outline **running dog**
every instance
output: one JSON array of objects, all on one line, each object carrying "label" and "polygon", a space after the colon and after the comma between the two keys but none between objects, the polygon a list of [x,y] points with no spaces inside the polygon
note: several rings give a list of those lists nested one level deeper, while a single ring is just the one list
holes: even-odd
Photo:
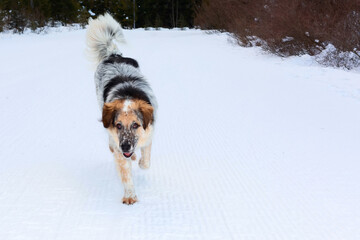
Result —
[{"label": "running dog", "polygon": [[139,148],[141,151],[141,157],[139,161],[139,166],[143,169],[149,168],[150,164],[150,159],[152,138],[157,107],[156,99],[149,84],[139,70],[139,66],[137,61],[131,58],[123,57],[113,40],[124,43],[124,38],[121,26],[118,22],[113,19],[111,15],[106,14],[100,16],[94,20],[90,18],[87,33],[87,50],[94,59],[97,65],[95,76],[96,93],[99,105],[102,112],[102,122],[109,135],[109,147],[114,156],[121,178],[124,188],[124,196],[122,200],[123,204],[132,204],[138,201],[135,192],[131,172],[131,161],[136,159],[134,152]]}]

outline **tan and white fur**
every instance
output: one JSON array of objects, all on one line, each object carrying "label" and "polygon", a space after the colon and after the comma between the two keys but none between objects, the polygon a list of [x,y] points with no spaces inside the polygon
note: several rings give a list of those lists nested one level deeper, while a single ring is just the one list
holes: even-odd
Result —
[{"label": "tan and white fur", "polygon": [[102,122],[109,135],[109,147],[114,156],[115,160],[124,188],[124,195],[122,202],[126,204],[134,204],[137,200],[131,173],[131,160],[136,160],[135,151],[140,148],[141,153],[141,157],[139,161],[139,165],[142,169],[146,169],[150,167],[150,163],[152,140],[157,107],[156,99],[149,84],[141,73],[137,61],[131,58],[127,58],[123,57],[113,40],[124,42],[121,26],[108,13],[94,20],[90,19],[87,34],[87,39],[88,51],[93,57],[97,65],[97,69],[95,73],[95,79],[96,91],[99,105],[102,112]]}]

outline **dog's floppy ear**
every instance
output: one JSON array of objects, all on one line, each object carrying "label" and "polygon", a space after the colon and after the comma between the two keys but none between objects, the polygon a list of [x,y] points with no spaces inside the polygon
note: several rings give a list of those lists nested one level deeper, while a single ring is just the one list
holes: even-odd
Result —
[{"label": "dog's floppy ear", "polygon": [[116,107],[115,109],[116,104],[112,102],[113,103],[105,103],[103,107],[102,118],[103,125],[106,129],[107,128],[111,125],[114,120],[116,111]]},{"label": "dog's floppy ear", "polygon": [[145,130],[148,126],[153,120],[153,113],[154,109],[151,105],[144,101],[140,100],[139,103],[139,110],[141,113],[143,117],[143,127]]}]

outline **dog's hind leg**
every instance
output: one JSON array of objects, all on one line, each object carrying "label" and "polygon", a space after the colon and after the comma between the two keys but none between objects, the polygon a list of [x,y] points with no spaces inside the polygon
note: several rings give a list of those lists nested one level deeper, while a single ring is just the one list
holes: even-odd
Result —
[{"label": "dog's hind leg", "polygon": [[128,205],[137,202],[137,198],[135,193],[134,186],[132,179],[131,168],[131,160],[129,159],[125,159],[122,155],[122,154],[118,152],[114,152],[115,159],[117,166],[117,168],[121,177],[122,183],[124,187],[124,196],[122,200],[123,203]]},{"label": "dog's hind leg", "polygon": [[151,147],[152,143],[150,143],[150,144],[146,146],[141,148],[141,157],[139,161],[139,164],[140,168],[144,169],[148,169],[150,166],[151,151]]}]

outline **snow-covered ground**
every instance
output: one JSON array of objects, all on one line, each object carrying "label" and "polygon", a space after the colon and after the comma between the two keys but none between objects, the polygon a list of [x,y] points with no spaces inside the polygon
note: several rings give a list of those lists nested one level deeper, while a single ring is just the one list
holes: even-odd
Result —
[{"label": "snow-covered ground", "polygon": [[226,35],[207,35],[200,30],[178,31],[125,31],[128,44],[120,47],[126,56],[136,57],[143,72],[151,82],[159,102],[159,115],[153,149],[151,169],[144,171],[133,163],[133,175],[139,202],[131,206],[121,204],[123,189],[107,144],[107,136],[99,120],[101,116],[96,100],[92,69],[84,54],[85,44],[85,30],[54,32],[47,35],[0,35],[0,239],[53,239],[107,239],[180,239],[239,239],[330,240],[337,239],[360,240],[360,73],[320,67],[308,57],[284,59],[267,55],[254,48],[243,48],[229,44]]}]

